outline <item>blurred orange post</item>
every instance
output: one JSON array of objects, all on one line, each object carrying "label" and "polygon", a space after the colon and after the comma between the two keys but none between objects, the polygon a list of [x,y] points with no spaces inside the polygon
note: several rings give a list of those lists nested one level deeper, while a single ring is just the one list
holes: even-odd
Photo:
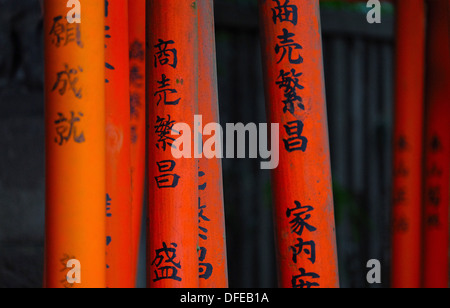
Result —
[{"label": "blurred orange post", "polygon": [[145,0],[128,0],[129,45],[130,77],[130,104],[131,126],[131,176],[132,202],[131,206],[132,212],[132,242],[133,264],[133,274],[137,275],[137,267],[142,220],[145,173],[146,134],[145,81],[146,70],[145,66],[146,34],[145,28],[146,8]]},{"label": "blurred orange post", "polygon": [[[228,288],[228,282],[225,229],[223,194],[222,171],[221,159],[216,157],[210,158],[203,156],[199,161],[199,234],[199,253],[200,287],[205,288]],[[213,123],[219,123],[219,111],[217,81],[213,0],[198,0],[199,18],[198,30],[199,34],[199,113],[204,124]],[[207,140],[209,136],[203,134],[203,143]]]},{"label": "blurred orange post", "polygon": [[319,7],[319,0],[264,0],[259,2],[265,88],[269,119],[270,123],[280,123],[280,139],[278,144],[272,144],[272,148],[279,147],[279,166],[273,170],[273,184],[275,207],[275,218],[280,285],[284,288],[334,288],[339,287],[333,201],[324,79]]},{"label": "blurred orange post", "polygon": [[172,152],[181,151],[189,157],[193,157],[192,153],[194,142],[193,134],[194,128],[194,117],[198,109],[198,38],[197,34],[198,12],[198,5],[196,1],[186,0],[148,0],[147,5],[148,19],[147,23],[148,39],[147,61],[148,119],[149,209],[148,286],[155,288],[199,288],[199,266],[198,249],[199,245],[198,168],[197,158],[175,157]]},{"label": "blurred orange post", "polygon": [[130,125],[129,85],[129,59],[128,36],[128,0],[109,0],[106,8],[105,39],[106,60],[105,64],[106,74],[106,151],[106,183],[107,187],[106,204],[107,230],[106,239],[107,247],[106,251],[107,269],[107,288],[129,288],[135,286],[134,275],[132,271],[133,265],[131,226],[131,206]]},{"label": "blurred orange post", "polygon": [[425,5],[424,0],[397,0],[397,11],[396,81],[395,108],[394,157],[393,203],[392,256],[392,288],[420,288],[421,270],[422,228],[422,172],[423,150],[424,99],[425,47]]},{"label": "blurred orange post", "polygon": [[448,20],[448,25],[450,30],[450,0],[448,2],[448,11],[447,9],[448,13],[448,17],[449,15]]},{"label": "blurred orange post", "polygon": [[426,107],[427,105],[426,138],[425,208],[424,235],[424,268],[423,272],[424,282],[424,287],[431,288],[447,288],[449,284],[449,275],[448,255],[449,247],[449,211],[450,201],[449,197],[450,177],[450,38],[450,34],[448,26],[448,0],[429,0],[428,21]]},{"label": "blurred orange post", "polygon": [[[81,23],[68,23],[66,17],[69,10],[66,1],[54,0],[45,0],[44,7],[45,72],[46,169],[46,215],[45,286],[51,288],[105,287],[105,213],[104,207],[105,185],[105,145],[104,56],[104,0],[81,0]],[[81,283],[70,281],[66,277],[70,270],[77,270],[69,263],[77,259]],[[77,278],[71,273],[69,278]]]}]

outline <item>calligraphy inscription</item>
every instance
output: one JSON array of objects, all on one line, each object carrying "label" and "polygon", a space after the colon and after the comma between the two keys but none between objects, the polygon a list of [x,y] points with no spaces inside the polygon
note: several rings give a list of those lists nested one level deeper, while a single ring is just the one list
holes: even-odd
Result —
[{"label": "calligraphy inscription", "polygon": [[[175,41],[171,40],[166,40],[159,38],[153,46],[154,54],[154,67],[161,70],[160,76],[156,81],[156,90],[153,94],[157,107],[170,106],[175,108],[180,104],[182,100],[175,86],[174,79],[171,73],[178,68],[178,52]],[[178,242],[172,241],[162,242],[162,248],[155,250],[156,256],[151,264],[154,273],[153,282],[168,280],[179,282],[183,281],[182,272],[182,262],[177,255]],[[157,170],[158,174],[155,178],[157,190],[175,190],[180,184],[182,180],[181,175],[177,174],[177,163],[170,157],[156,162]],[[175,147],[174,143],[175,139],[171,137],[172,133],[177,133],[172,129],[177,122],[170,113],[162,115],[157,115],[155,124],[153,126],[156,139],[156,149],[165,153],[170,148]],[[130,82],[138,88],[141,77],[137,67],[131,71]],[[140,54],[138,46],[132,50],[134,58],[144,57],[144,54]]]},{"label": "calligraphy inscription", "polygon": [[[272,0],[272,21],[274,25],[281,25],[281,32],[278,36],[273,50],[276,64],[282,66],[276,79],[275,84],[284,98],[281,102],[282,110],[286,117],[292,116],[292,120],[287,119],[283,125],[286,136],[283,140],[285,149],[291,156],[295,153],[305,153],[308,149],[308,137],[304,135],[305,121],[299,119],[298,115],[306,110],[302,93],[306,89],[301,80],[306,76],[301,69],[305,59],[303,55],[304,47],[299,40],[298,36],[288,29],[298,26],[299,20],[299,8],[288,0]],[[292,288],[307,288],[320,287],[320,276],[317,272],[306,269],[307,265],[314,266],[318,260],[316,252],[317,246],[313,236],[318,229],[310,223],[314,207],[308,205],[304,207],[299,201],[295,201],[295,207],[287,209],[286,214],[289,224],[291,234],[295,234],[295,240],[289,248],[292,257],[292,261],[298,269],[298,274],[292,274],[291,284]],[[299,262],[302,266],[296,266]]]}]

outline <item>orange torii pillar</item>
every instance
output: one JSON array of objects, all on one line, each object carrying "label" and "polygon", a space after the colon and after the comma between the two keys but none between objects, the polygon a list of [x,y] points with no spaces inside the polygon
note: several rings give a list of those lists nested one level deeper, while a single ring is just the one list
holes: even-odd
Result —
[{"label": "orange torii pillar", "polygon": [[270,123],[280,123],[280,139],[278,144],[272,144],[272,147],[280,147],[279,166],[273,170],[273,181],[280,285],[285,288],[330,288],[339,287],[334,214],[329,148],[322,52],[319,6],[319,0],[267,0],[259,2],[265,88]]},{"label": "orange torii pillar", "polygon": [[129,93],[129,62],[128,33],[128,5],[127,0],[108,0],[106,10],[105,34],[106,104],[106,181],[107,188],[106,201],[107,232],[106,237],[107,247],[106,251],[107,269],[107,288],[129,288],[135,285],[134,275],[132,271],[133,263],[131,228],[131,180],[130,157],[130,116]]},{"label": "orange torii pillar", "polygon": [[[199,288],[199,264],[198,249],[199,245],[198,202],[198,161],[193,158],[194,140],[192,132],[194,131],[194,117],[198,108],[198,63],[197,59],[198,47],[197,31],[198,15],[198,3],[190,0],[148,0],[147,5],[148,18],[147,23],[148,36],[147,65],[148,114],[149,214],[148,273],[148,286],[154,288]],[[173,154],[182,151],[183,157]],[[181,145],[179,139],[184,141]]]},{"label": "orange torii pillar", "polygon": [[[212,153],[208,154],[203,153],[203,157],[199,159],[199,244],[200,248],[199,253],[200,287],[207,288],[228,288],[227,258],[226,251],[222,172],[221,159]],[[215,41],[213,0],[198,0],[199,18],[198,26],[199,36],[199,85],[198,89],[199,101],[199,113],[202,117],[202,122],[206,125],[210,123],[219,123],[219,111],[217,81]],[[206,132],[203,136],[203,142],[210,138],[207,134],[213,132]]]},{"label": "orange torii pillar", "polygon": [[[104,207],[105,187],[105,145],[104,56],[104,0],[81,0],[82,10],[80,23],[68,23],[66,17],[69,10],[66,1],[54,0],[45,0],[44,7],[45,72],[46,169],[46,215],[45,286],[51,288],[60,287],[73,288],[71,287],[101,288],[105,287],[105,211]],[[69,273],[69,278],[81,278],[81,284],[66,278]],[[68,272],[77,268],[82,271],[77,274]]]},{"label": "orange torii pillar", "polygon": [[392,222],[392,288],[420,287],[421,272],[422,226],[422,180],[424,109],[425,37],[425,0],[397,0],[397,17],[396,76],[395,111],[393,191]]},{"label": "orange torii pillar", "polygon": [[146,70],[145,65],[146,36],[145,27],[146,7],[145,0],[128,0],[129,47],[130,75],[130,105],[131,127],[131,192],[132,202],[131,206],[132,212],[132,234],[133,274],[137,275],[137,267],[142,220],[145,173],[146,149],[146,134],[145,79]]},{"label": "orange torii pillar", "polygon": [[449,284],[449,259],[448,255],[449,249],[449,211],[450,201],[449,197],[450,177],[450,32],[448,26],[448,0],[429,0],[428,20],[426,106],[427,110],[426,130],[425,197],[424,238],[424,266],[423,271],[424,287],[431,288],[447,288]]}]

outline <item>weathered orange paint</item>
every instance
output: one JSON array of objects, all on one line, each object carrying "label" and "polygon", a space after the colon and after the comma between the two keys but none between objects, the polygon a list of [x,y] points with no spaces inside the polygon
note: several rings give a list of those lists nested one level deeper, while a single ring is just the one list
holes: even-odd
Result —
[{"label": "weathered orange paint", "polygon": [[[198,159],[190,158],[175,159],[170,151],[173,140],[167,138],[179,139],[172,130],[172,124],[185,123],[194,129],[194,117],[198,108],[198,50],[197,25],[198,21],[197,2],[189,0],[149,0],[147,4],[148,19],[147,23],[148,39],[147,61],[148,77],[147,84],[148,96],[148,140],[149,206],[148,283],[151,288],[198,288],[199,282],[198,239],[199,235],[198,216]],[[164,95],[163,90],[168,90],[166,100]],[[164,133],[164,127],[168,128],[166,136]],[[175,279],[160,279],[167,276]],[[191,145],[195,143],[191,134]]]},{"label": "weathered orange paint", "polygon": [[127,0],[108,0],[105,33],[106,82],[105,86],[106,108],[106,168],[107,206],[107,247],[106,251],[107,269],[107,287],[112,288],[133,287],[135,283],[132,270],[133,262],[131,227],[131,195],[130,144],[130,116],[129,93],[129,68],[128,29],[128,5]]},{"label": "weathered orange paint", "polygon": [[[104,0],[81,0],[82,9],[81,24],[69,24],[65,18],[69,10],[66,1],[48,0],[44,2],[45,80],[46,171],[46,234],[44,286],[51,288],[79,288],[105,288],[105,210],[104,206],[105,188],[105,135],[104,66]],[[69,270],[66,266],[69,259],[78,259],[81,265],[81,284],[69,284],[65,278]],[[60,15],[59,21],[54,19]],[[58,74],[61,79],[58,84]]]},{"label": "weathered orange paint", "polygon": [[[268,118],[271,123],[280,123],[280,143],[274,146],[280,146],[279,165],[273,172],[273,184],[277,246],[280,286],[284,288],[301,287],[313,287],[330,288],[339,287],[335,230],[328,133],[320,25],[319,1],[302,0],[278,1],[280,5],[287,4],[291,13],[290,20],[297,14],[297,24],[277,17],[279,12],[286,13],[278,6],[277,1],[264,0],[259,1],[263,62]],[[278,82],[282,81],[281,75],[296,75],[290,85],[297,83],[296,94],[302,98],[305,110],[300,109],[300,100],[295,100],[293,114],[284,108],[283,101],[287,100],[289,96]],[[305,138],[295,146],[285,147],[285,141],[290,144],[296,126],[300,128],[300,123],[305,124],[301,136]],[[284,55],[283,48],[277,49],[276,46],[284,45],[283,40],[278,37],[285,34],[289,36],[285,45],[298,44],[303,48],[293,49],[289,60],[289,48]],[[307,149],[290,152],[286,151],[301,146]],[[303,249],[299,248],[301,239],[306,243]],[[303,63],[295,64],[300,56],[303,58]],[[308,245],[310,241],[314,242],[315,247]],[[301,219],[307,224],[303,229]],[[299,121],[294,127],[292,121]],[[295,227],[295,220],[301,224]]]},{"label": "weathered orange paint", "polygon": [[146,33],[145,29],[146,7],[145,0],[128,0],[129,45],[130,75],[130,100],[131,122],[131,158],[132,220],[132,240],[133,264],[133,273],[137,274],[137,265],[141,232],[143,205],[144,186],[145,176],[146,134],[145,81],[146,68],[145,67]]},{"label": "weathered orange paint", "polygon": [[422,177],[423,147],[424,102],[425,20],[425,5],[424,0],[397,0],[396,67],[395,120],[394,143],[394,167],[392,225],[392,288],[420,287],[421,272],[422,228]]},{"label": "weathered orange paint", "polygon": [[425,188],[424,247],[424,268],[423,273],[425,288],[447,288],[449,284],[449,259],[448,255],[449,245],[450,167],[450,41],[450,32],[447,26],[449,17],[448,13],[448,0],[428,0],[428,20],[426,104],[427,108],[426,135],[426,161]]},{"label": "weathered orange paint", "polygon": [[[200,284],[200,288],[228,288],[227,258],[226,250],[222,171],[221,159],[217,158],[209,159],[203,156],[199,161],[199,207],[199,225],[209,231],[205,232],[200,231],[199,246]],[[202,117],[203,125],[210,123],[219,123],[219,111],[217,82],[216,59],[214,24],[214,9],[212,0],[197,0],[199,20],[198,24],[199,42],[199,113]],[[203,135],[203,143],[210,137]],[[212,273],[209,275],[209,265],[212,265]]]}]

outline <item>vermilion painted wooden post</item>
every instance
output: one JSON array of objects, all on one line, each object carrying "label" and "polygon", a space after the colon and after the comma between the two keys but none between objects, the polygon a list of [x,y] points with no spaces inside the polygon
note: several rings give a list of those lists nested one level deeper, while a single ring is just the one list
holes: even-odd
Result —
[{"label": "vermilion painted wooden post", "polygon": [[107,231],[106,238],[107,247],[106,251],[107,269],[107,287],[112,288],[133,287],[135,283],[132,268],[133,261],[131,227],[131,181],[130,158],[130,116],[129,93],[129,63],[128,34],[128,0],[109,0],[106,8],[105,39],[106,60],[105,64],[106,74],[106,143],[107,156],[106,181],[107,188],[106,203]]},{"label": "vermilion painted wooden post", "polygon": [[[226,248],[222,172],[222,167],[220,158],[210,158],[203,156],[199,161],[199,247],[200,288],[228,288],[228,281]],[[199,34],[199,113],[202,117],[203,126],[212,123],[220,123],[219,118],[215,41],[213,0],[198,0],[199,16],[198,28]],[[203,143],[211,136],[203,135]]]},{"label": "vermilion painted wooden post", "polygon": [[407,287],[420,288],[421,271],[422,227],[422,178],[423,144],[424,100],[425,22],[425,5],[424,0],[398,0],[397,7],[396,86],[395,102],[394,161],[393,201],[392,280],[392,287],[398,288]]},{"label": "vermilion painted wooden post", "polygon": [[447,288],[449,284],[448,274],[449,268],[449,211],[450,201],[449,197],[450,177],[450,32],[448,26],[448,0],[429,0],[428,21],[426,106],[427,106],[426,153],[425,195],[424,248],[424,286],[428,288]]},{"label": "vermilion painted wooden post", "polygon": [[145,64],[146,37],[145,28],[146,7],[145,0],[128,0],[129,20],[129,28],[130,90],[131,135],[131,166],[132,210],[132,242],[133,264],[133,273],[136,274],[142,221],[143,202],[145,171],[146,135],[145,80],[146,69]]},{"label": "vermilion painted wooden post", "polygon": [[[75,287],[100,288],[105,287],[105,224],[104,207],[105,185],[105,143],[104,62],[104,0],[80,0],[82,7],[81,24],[69,24],[66,18],[69,9],[66,1],[48,0],[44,2],[45,76],[46,165],[46,213],[45,286],[50,288],[61,287],[71,288]],[[65,278],[71,268],[67,268],[68,262],[73,259],[79,260],[81,284],[72,283]]]},{"label": "vermilion painted wooden post", "polygon": [[324,82],[319,7],[319,1],[301,0],[282,1],[278,0],[259,0],[266,97],[270,123],[280,123],[280,142],[271,146],[280,146],[279,165],[273,172],[273,185],[275,201],[275,215],[280,285],[287,288],[339,287],[337,261],[334,214],[331,180],[327,117]]},{"label": "vermilion painted wooden post", "polygon": [[[185,0],[149,0],[147,4],[148,20],[147,24],[148,38],[147,62],[148,72],[148,123],[149,205],[148,285],[153,288],[176,287],[198,288],[199,282],[198,240],[199,234],[198,213],[198,164],[195,158],[174,158],[172,151],[173,147],[191,154],[194,146],[194,119],[198,106],[198,41],[197,36],[198,8],[197,1]],[[177,124],[185,123],[188,127],[182,132],[182,138],[188,139],[183,145],[177,144],[178,137],[173,127]]]}]

